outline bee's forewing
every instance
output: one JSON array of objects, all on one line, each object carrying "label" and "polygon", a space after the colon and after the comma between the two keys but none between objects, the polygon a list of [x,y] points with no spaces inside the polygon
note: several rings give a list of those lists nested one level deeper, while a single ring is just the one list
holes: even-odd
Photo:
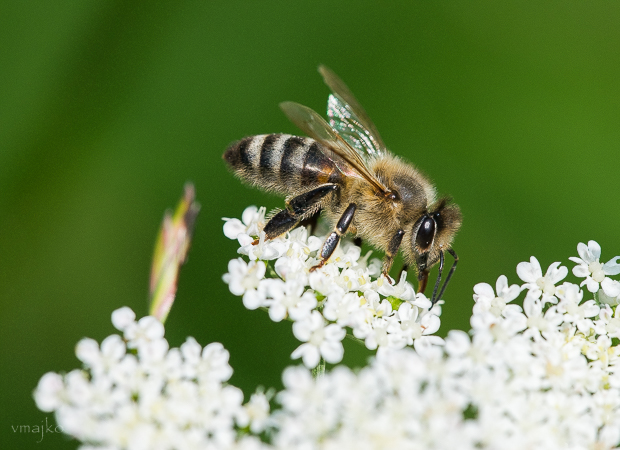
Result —
[{"label": "bee's forewing", "polygon": [[[310,108],[295,102],[284,102],[279,105],[290,120],[309,136],[317,140],[349,165],[362,178],[370,183],[381,192],[388,192],[387,188],[376,177],[368,168],[359,153],[338,134],[320,115]],[[339,164],[339,168],[347,175],[354,175],[347,172]],[[338,164],[338,160],[334,161]]]}]

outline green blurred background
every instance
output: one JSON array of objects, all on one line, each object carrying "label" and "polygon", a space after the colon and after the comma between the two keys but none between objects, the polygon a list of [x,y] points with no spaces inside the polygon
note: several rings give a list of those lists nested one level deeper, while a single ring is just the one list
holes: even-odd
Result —
[{"label": "green blurred background", "polygon": [[[202,207],[187,265],[183,268],[176,302],[167,323],[167,338],[176,347],[190,334],[203,344],[219,340],[230,352],[234,383],[248,393],[258,385],[280,387],[280,375],[296,345],[289,323],[272,323],[263,311],[247,312],[220,279],[237,247],[223,236],[221,216],[238,217],[247,205],[281,206],[283,200],[244,187],[228,173],[220,156],[230,142],[251,134],[297,131],[277,108],[280,101],[294,100],[324,112],[328,92],[315,69],[320,62],[331,67],[348,83],[377,125],[389,147],[427,172],[443,194],[451,194],[463,210],[464,223],[454,245],[462,260],[447,294],[441,333],[453,328],[467,329],[473,284],[507,274],[516,283],[515,265],[536,254],[545,268],[552,262],[576,254],[576,243],[594,239],[602,245],[605,261],[620,252],[617,240],[620,128],[620,3],[604,1],[512,2],[373,2],[369,1],[259,2],[3,2],[0,24],[0,368],[0,448],[73,448],[77,444],[57,435],[34,436],[12,431],[12,427],[41,424],[48,416],[35,408],[31,393],[43,373],[77,368],[73,345],[85,335],[100,340],[111,333],[110,312],[129,304],[140,316],[146,313],[149,266],[155,236],[165,209],[176,205],[186,181],[193,181]],[[346,364],[361,365],[370,353],[347,342]]]}]

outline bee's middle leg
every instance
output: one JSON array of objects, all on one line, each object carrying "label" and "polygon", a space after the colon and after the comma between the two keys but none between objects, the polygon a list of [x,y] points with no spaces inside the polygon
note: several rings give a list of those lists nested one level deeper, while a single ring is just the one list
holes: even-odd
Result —
[{"label": "bee's middle leg", "polygon": [[347,231],[352,220],[357,207],[355,203],[350,203],[341,216],[334,230],[326,239],[320,251],[321,261],[310,269],[311,272],[323,266],[333,253],[337,246],[342,235],[346,234]]},{"label": "bee's middle leg", "polygon": [[[322,199],[327,195],[339,189],[339,186],[335,184],[325,184],[295,197],[286,202],[286,209],[279,212],[271,218],[264,228],[265,235],[267,240],[272,239],[285,233],[295,227],[304,216],[318,207]],[[258,244],[258,239],[253,243]]]}]

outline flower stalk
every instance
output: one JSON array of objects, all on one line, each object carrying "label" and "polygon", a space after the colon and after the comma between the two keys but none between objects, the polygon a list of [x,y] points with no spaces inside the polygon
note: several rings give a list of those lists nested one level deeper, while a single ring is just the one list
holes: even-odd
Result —
[{"label": "flower stalk", "polygon": [[185,263],[190,244],[194,226],[200,207],[195,201],[195,191],[192,184],[186,184],[184,195],[174,212],[166,211],[157,239],[152,260],[149,289],[150,305],[149,314],[164,323],[175,299],[179,272],[181,266]]}]

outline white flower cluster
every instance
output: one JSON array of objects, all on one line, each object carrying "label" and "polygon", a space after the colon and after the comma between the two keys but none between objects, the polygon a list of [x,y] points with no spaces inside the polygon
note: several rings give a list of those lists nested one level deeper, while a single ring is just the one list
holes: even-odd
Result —
[{"label": "white flower cluster", "polygon": [[258,435],[265,429],[269,415],[269,402],[264,393],[257,392],[247,404],[243,405],[243,394],[238,388],[225,384],[232,374],[232,369],[228,363],[229,355],[220,343],[212,343],[203,348],[191,337],[179,348],[169,348],[162,323],[149,315],[136,322],[134,312],[125,307],[113,312],[112,321],[116,328],[123,332],[124,337],[115,334],[104,339],[101,345],[91,339],[83,339],[76,345],[76,354],[85,366],[62,375],[50,371],[41,378],[34,395],[38,407],[45,412],[55,411],[58,424],[64,432],[84,443],[83,449],[243,449],[251,450],[265,448],[258,437],[248,435],[238,436],[238,428],[247,428]]},{"label": "white flower cluster", "polygon": [[[431,302],[422,293],[417,295],[404,274],[399,282],[393,285],[381,273],[381,262],[377,259],[369,260],[369,254],[361,258],[361,249],[347,242],[341,243],[330,259],[321,269],[310,273],[310,268],[318,264],[317,253],[325,239],[309,235],[304,227],[299,227],[283,236],[266,242],[263,230],[265,223],[265,209],[252,206],[243,211],[242,219],[225,219],[224,233],[228,238],[238,240],[240,247],[238,252],[249,259],[249,263],[242,258],[229,261],[228,272],[223,278],[234,295],[243,296],[243,303],[248,309],[267,308],[272,321],[280,321],[287,318],[293,321],[293,333],[302,343],[292,354],[293,359],[301,357],[307,368],[317,367],[321,357],[329,363],[340,363],[344,352],[342,341],[346,334],[346,329],[350,328],[354,337],[363,341],[368,349],[399,349],[413,344],[419,349],[443,344],[443,339],[433,335],[440,327],[441,301],[431,309]],[[255,238],[259,239],[257,245],[252,245]]]},{"label": "white flower cluster", "polygon": [[[544,273],[536,257],[516,266],[521,283],[510,285],[505,275],[499,277],[494,288],[485,282],[474,286],[474,304],[470,332],[450,331],[443,345],[424,345],[407,348],[386,345],[368,366],[356,372],[340,366],[317,378],[304,366],[289,367],[283,374],[284,390],[274,395],[258,390],[245,405],[240,391],[226,383],[232,374],[227,353],[219,343],[202,347],[190,337],[180,348],[169,349],[161,323],[149,316],[136,321],[133,312],[125,307],[113,313],[113,325],[124,333],[106,338],[100,345],[89,339],[79,341],[76,352],[84,367],[63,376],[51,372],[43,376],[34,394],[38,407],[44,411],[55,411],[58,424],[68,434],[84,443],[81,449],[310,449],[483,449],[600,450],[620,448],[620,283],[611,276],[620,273],[619,256],[601,264],[598,243],[579,244],[573,275],[583,279],[581,285],[565,281],[570,269],[555,261]],[[269,266],[254,253],[249,264],[235,259],[227,276],[231,289],[252,306],[265,306],[276,318],[293,317],[295,333],[311,347],[314,355],[332,355],[345,329],[338,317],[349,318],[347,303],[327,314],[331,283],[341,290],[340,303],[347,295],[355,305],[373,295],[343,287],[345,270],[371,270],[343,250],[318,278],[318,284],[303,270],[286,271],[300,262],[304,268],[311,264],[313,243],[299,231],[284,239],[242,249],[248,255],[255,251],[289,263],[274,268],[274,278],[264,278]],[[252,218],[242,221],[229,220],[224,230],[229,235],[256,225],[260,222]],[[403,323],[400,311],[388,311]],[[370,291],[386,296],[379,285]],[[295,350],[307,360],[309,350]],[[291,280],[308,280],[295,288]],[[370,278],[357,286],[377,283]],[[373,313],[368,323],[383,316]],[[523,307],[514,301],[523,295]]]},{"label": "white flower cluster", "polygon": [[[615,258],[603,266],[599,263],[600,247],[593,241],[578,246],[580,258],[573,274],[586,278],[589,290],[598,290],[590,280],[602,285],[607,301],[603,305],[571,282],[559,283],[568,275],[568,269],[555,262],[544,274],[536,257],[518,265],[517,272],[524,284],[509,286],[506,276],[499,276],[495,290],[486,283],[476,284],[470,333],[450,331],[443,347],[432,347],[423,353],[407,349],[380,353],[373,363],[356,374],[339,366],[323,377],[314,379],[300,367],[286,369],[284,376],[285,389],[276,396],[283,408],[276,413],[278,431],[273,440],[277,448],[320,448],[495,449],[616,449],[620,443],[620,319],[617,307],[618,298],[608,301],[619,283],[607,276],[620,270]],[[523,307],[510,303],[525,291]]]}]

